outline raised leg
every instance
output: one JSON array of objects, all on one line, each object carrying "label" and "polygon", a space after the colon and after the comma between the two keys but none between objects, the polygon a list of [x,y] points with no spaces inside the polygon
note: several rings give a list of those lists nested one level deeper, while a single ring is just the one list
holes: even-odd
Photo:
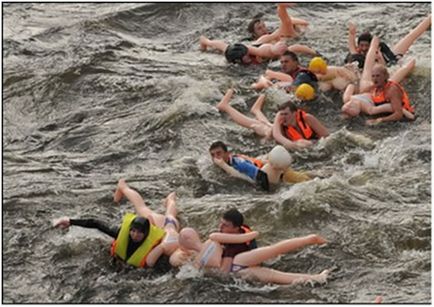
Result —
[{"label": "raised leg", "polygon": [[272,127],[272,125],[262,111],[263,106],[265,102],[265,95],[260,95],[250,110],[251,113],[255,116],[257,120]]},{"label": "raised leg", "polygon": [[206,36],[201,36],[199,42],[200,40],[200,50],[205,51],[206,51],[208,47],[219,50],[219,51],[224,52],[228,46],[228,44],[223,41],[219,40],[211,40],[205,37]]},{"label": "raised leg", "polygon": [[280,24],[279,33],[280,37],[296,37],[297,33],[295,32],[291,17],[289,16],[285,5],[279,4],[278,3],[277,12],[280,20]]},{"label": "raised leg", "polygon": [[247,266],[256,266],[269,259],[275,258],[279,255],[290,252],[309,245],[322,244],[326,243],[325,239],[317,235],[309,235],[309,236],[285,240],[269,246],[255,249],[245,252],[239,254],[234,257],[233,263],[238,265]]},{"label": "raised leg", "polygon": [[349,84],[346,88],[343,95],[343,102],[344,104],[350,101],[351,100],[351,96],[354,95],[355,91],[355,85],[353,84]]},{"label": "raised leg", "polygon": [[248,46],[249,54],[252,55],[267,59],[270,58],[276,58],[282,55],[287,51],[288,47],[285,43],[281,42],[279,42],[275,44],[264,44],[259,47]]},{"label": "raised leg", "polygon": [[329,270],[325,270],[319,274],[311,274],[289,273],[278,271],[270,268],[260,267],[252,267],[240,271],[236,274],[243,278],[251,280],[258,280],[264,283],[287,284],[303,284],[311,282],[326,283],[329,272]]},{"label": "raised leg", "polygon": [[261,75],[256,83],[253,83],[251,87],[254,89],[259,90],[271,87],[274,84],[269,80],[265,77],[265,76]]},{"label": "raised leg", "polygon": [[133,205],[137,214],[138,215],[150,219],[152,219],[156,226],[162,227],[164,224],[164,216],[160,214],[156,213],[147,207],[143,199],[139,193],[133,189],[129,187],[124,179],[120,179],[116,190],[114,194],[114,201],[119,202],[124,195]]},{"label": "raised leg", "polygon": [[375,36],[372,40],[371,43],[370,47],[366,56],[365,63],[363,71],[360,82],[360,93],[364,93],[370,91],[373,85],[372,80],[372,70],[375,64],[376,53],[377,53],[379,45],[379,38]]},{"label": "raised leg", "polygon": [[314,56],[318,55],[318,53],[316,51],[305,45],[298,44],[294,44],[288,47],[288,51],[293,51],[291,52],[297,53],[309,55]]},{"label": "raised leg", "polygon": [[405,65],[401,67],[395,72],[391,76],[389,79],[391,80],[399,83],[413,71],[416,61],[417,60],[413,59]]},{"label": "raised leg", "polygon": [[429,14],[421,23],[402,39],[395,45],[392,47],[392,51],[393,51],[395,55],[402,55],[406,54],[409,49],[416,39],[420,37],[431,25],[431,14]]}]

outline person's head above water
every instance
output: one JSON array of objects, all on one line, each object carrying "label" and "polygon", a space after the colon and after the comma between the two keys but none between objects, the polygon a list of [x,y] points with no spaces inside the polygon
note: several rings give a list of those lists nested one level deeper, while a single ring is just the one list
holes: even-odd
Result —
[{"label": "person's head above water", "polygon": [[257,39],[264,35],[269,33],[268,29],[266,26],[264,21],[257,17],[254,17],[249,24],[247,29],[248,31],[251,35],[253,39]]},{"label": "person's head above water", "polygon": [[230,45],[226,48],[225,52],[225,56],[228,62],[233,63],[244,64],[248,64],[252,61],[251,60],[248,54],[248,49],[245,45],[237,43],[236,44]]},{"label": "person's head above water", "polygon": [[210,154],[212,158],[223,159],[225,162],[229,162],[229,158],[230,154],[228,150],[227,145],[221,141],[217,141],[212,143],[209,149]]},{"label": "person's head above water", "polygon": [[366,54],[368,51],[373,37],[372,36],[369,32],[364,32],[359,36],[357,41],[359,52],[362,54]]},{"label": "person's head above water", "polygon": [[295,113],[296,113],[298,109],[295,103],[290,100],[285,103],[279,106],[278,109],[279,112],[282,120],[281,124],[285,126],[289,126],[295,117]]},{"label": "person's head above water", "polygon": [[137,242],[143,241],[148,235],[150,226],[149,220],[143,217],[136,217],[132,222],[130,226],[129,234],[132,241]]},{"label": "person's head above water", "polygon": [[294,52],[288,51],[287,51],[282,55],[280,57],[281,71],[287,74],[291,74],[293,72],[298,68],[299,64],[299,60],[297,56]]},{"label": "person's head above water", "polygon": [[242,226],[244,222],[244,218],[243,216],[237,209],[233,208],[225,212],[222,217],[220,223],[219,227],[219,231],[223,233],[240,233],[241,226]]}]

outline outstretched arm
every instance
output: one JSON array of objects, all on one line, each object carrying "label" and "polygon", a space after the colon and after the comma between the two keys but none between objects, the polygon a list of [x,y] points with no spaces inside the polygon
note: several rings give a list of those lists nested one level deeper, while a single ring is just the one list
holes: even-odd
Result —
[{"label": "outstretched arm", "polygon": [[225,172],[231,176],[247,181],[253,184],[255,183],[251,178],[239,172],[235,169],[226,163],[226,162],[221,159],[214,158],[213,161],[216,165],[223,169]]},{"label": "outstretched arm", "polygon": [[102,232],[114,238],[118,237],[117,236],[119,231],[119,227],[110,227],[104,222],[94,219],[71,219],[68,217],[63,217],[59,219],[54,221],[53,222],[53,227],[64,229],[68,228],[72,225],[88,228],[97,229]]},{"label": "outstretched arm", "polygon": [[256,238],[259,234],[256,230],[251,232],[242,234],[230,234],[218,232],[210,234],[209,238],[213,241],[223,244],[232,244],[245,243],[252,240]]}]

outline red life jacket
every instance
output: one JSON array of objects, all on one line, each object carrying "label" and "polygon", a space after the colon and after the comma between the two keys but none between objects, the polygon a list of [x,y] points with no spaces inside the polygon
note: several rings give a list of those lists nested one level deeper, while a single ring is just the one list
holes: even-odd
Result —
[{"label": "red life jacket", "polygon": [[404,89],[399,83],[389,80],[381,91],[377,91],[377,89],[374,89],[372,95],[372,99],[375,105],[376,104],[381,104],[388,103],[390,102],[386,100],[385,94],[387,89],[394,85],[398,87],[400,90],[402,94],[402,104],[404,108],[405,109],[412,113],[414,113],[414,108],[411,106],[407,92]]},{"label": "red life jacket", "polygon": [[293,141],[297,141],[301,139],[305,139],[308,140],[316,137],[315,133],[312,129],[306,122],[305,120],[307,113],[301,110],[297,110],[296,113],[296,123],[298,130],[295,128],[291,126],[286,127],[285,132],[286,132],[286,136],[289,140]]}]

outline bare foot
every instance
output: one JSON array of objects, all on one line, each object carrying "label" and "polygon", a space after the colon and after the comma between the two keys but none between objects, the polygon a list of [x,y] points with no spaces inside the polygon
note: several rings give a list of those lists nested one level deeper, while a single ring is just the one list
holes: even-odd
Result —
[{"label": "bare foot", "polygon": [[316,234],[312,234],[314,235],[310,235],[310,236],[312,240],[312,244],[321,245],[327,243],[327,240],[326,240],[322,237]]},{"label": "bare foot", "polygon": [[234,91],[233,89],[229,89],[226,93],[224,97],[222,99],[216,106],[218,110],[223,111],[227,108],[226,107],[229,103],[233,95]]},{"label": "bare foot", "polygon": [[123,195],[122,189],[123,189],[128,186],[127,185],[125,179],[120,179],[118,182],[117,188],[114,194],[114,196],[113,198],[115,203],[119,203],[121,200],[124,194]]},{"label": "bare foot", "polygon": [[171,202],[175,202],[176,200],[176,192],[172,192],[165,198],[164,203],[164,204],[167,209],[168,204]]},{"label": "bare foot", "polygon": [[260,90],[272,86],[272,82],[265,77],[266,76],[261,75],[259,78],[259,80],[257,82],[252,84],[251,88],[258,90]]},{"label": "bare foot", "polygon": [[321,284],[323,284],[327,283],[327,279],[328,275],[330,272],[330,270],[326,269],[328,270],[325,270],[319,274],[313,276],[312,281],[317,282]]},{"label": "bare foot", "polygon": [[200,50],[202,51],[206,51],[207,49],[207,43],[206,45],[207,38],[204,36],[200,36],[199,43],[200,41]]}]

